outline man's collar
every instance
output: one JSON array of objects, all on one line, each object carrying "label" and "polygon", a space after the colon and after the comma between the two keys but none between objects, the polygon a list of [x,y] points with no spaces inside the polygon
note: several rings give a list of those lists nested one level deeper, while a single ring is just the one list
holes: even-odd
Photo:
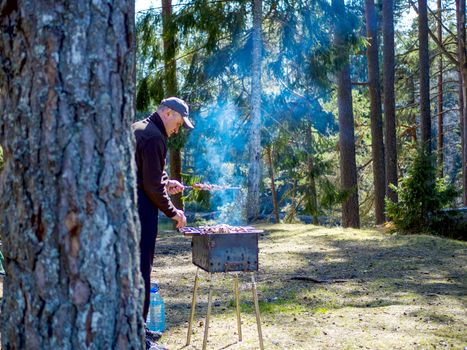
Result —
[{"label": "man's collar", "polygon": [[154,112],[149,118],[158,128],[161,132],[167,139],[168,136],[165,127],[162,120],[160,116],[157,112]]}]

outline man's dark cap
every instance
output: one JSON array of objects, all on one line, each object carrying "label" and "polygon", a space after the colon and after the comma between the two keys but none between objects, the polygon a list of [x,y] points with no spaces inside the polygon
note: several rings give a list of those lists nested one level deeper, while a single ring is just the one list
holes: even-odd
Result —
[{"label": "man's dark cap", "polygon": [[186,102],[183,100],[177,97],[169,97],[161,101],[161,105],[163,105],[179,113],[182,117],[184,121],[184,122],[183,126],[187,129],[193,129],[194,127],[193,123],[189,120],[188,115],[189,117],[189,108]]}]

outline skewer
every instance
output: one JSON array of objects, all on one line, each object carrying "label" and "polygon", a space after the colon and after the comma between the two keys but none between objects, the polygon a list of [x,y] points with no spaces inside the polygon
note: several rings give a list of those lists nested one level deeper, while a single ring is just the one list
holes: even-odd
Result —
[{"label": "skewer", "polygon": [[211,191],[228,190],[239,190],[242,188],[238,186],[221,186],[210,189],[197,188],[193,186],[189,185],[190,186],[184,186],[184,190],[197,190]]},{"label": "skewer", "polygon": [[209,226],[191,227],[187,227],[179,228],[178,231],[182,233],[186,236],[200,235],[211,234],[232,234],[255,233],[263,233],[264,231],[251,226],[234,226],[224,225],[219,225]]}]

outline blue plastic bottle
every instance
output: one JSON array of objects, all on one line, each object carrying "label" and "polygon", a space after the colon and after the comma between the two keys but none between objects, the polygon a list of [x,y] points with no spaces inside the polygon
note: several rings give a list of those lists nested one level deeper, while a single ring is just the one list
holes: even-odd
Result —
[{"label": "blue plastic bottle", "polygon": [[163,332],[165,329],[165,309],[164,302],[158,291],[159,289],[157,283],[152,283],[150,291],[150,301],[148,317],[147,323],[147,327],[152,331]]}]

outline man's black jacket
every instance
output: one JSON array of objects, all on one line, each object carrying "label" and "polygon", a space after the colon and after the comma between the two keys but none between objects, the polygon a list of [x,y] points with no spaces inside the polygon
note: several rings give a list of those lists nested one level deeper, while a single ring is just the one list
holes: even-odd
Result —
[{"label": "man's black jacket", "polygon": [[168,176],[164,170],[167,151],[167,134],[160,116],[155,112],[149,117],[132,125],[132,129],[135,135],[136,141],[136,148],[135,157],[137,169],[137,185],[139,189],[143,189],[146,195],[150,198],[151,202],[167,216],[171,218],[176,215],[176,209],[172,203],[165,187],[168,180]]}]

